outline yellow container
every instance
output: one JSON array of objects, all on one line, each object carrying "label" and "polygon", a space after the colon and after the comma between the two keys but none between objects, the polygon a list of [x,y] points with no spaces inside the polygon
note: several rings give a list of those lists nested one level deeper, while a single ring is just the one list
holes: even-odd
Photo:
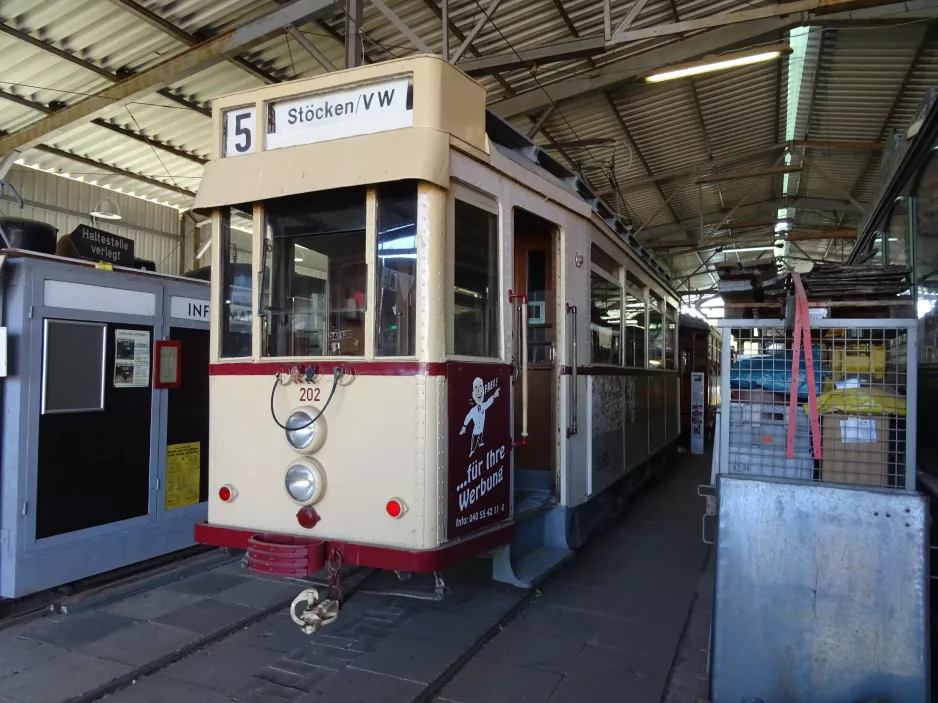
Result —
[{"label": "yellow container", "polygon": [[858,376],[865,380],[871,378],[882,380],[885,374],[886,362],[885,349],[879,346],[863,345],[858,344],[845,347],[835,347],[832,351],[832,372],[833,380],[837,381],[847,376]]}]

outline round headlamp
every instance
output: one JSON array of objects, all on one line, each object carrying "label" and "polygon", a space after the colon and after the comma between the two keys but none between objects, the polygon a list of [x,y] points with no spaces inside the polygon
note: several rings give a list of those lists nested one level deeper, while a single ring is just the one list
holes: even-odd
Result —
[{"label": "round headlamp", "polygon": [[285,489],[292,500],[300,504],[306,505],[318,502],[323,496],[325,489],[325,475],[321,465],[314,460],[305,460],[291,464],[288,468],[285,475]]},{"label": "round headlamp", "polygon": [[285,434],[287,441],[295,451],[306,454],[315,452],[322,446],[326,438],[326,424],[324,416],[319,414],[317,409],[309,407],[302,407],[297,409],[290,415],[285,424],[287,428]]}]

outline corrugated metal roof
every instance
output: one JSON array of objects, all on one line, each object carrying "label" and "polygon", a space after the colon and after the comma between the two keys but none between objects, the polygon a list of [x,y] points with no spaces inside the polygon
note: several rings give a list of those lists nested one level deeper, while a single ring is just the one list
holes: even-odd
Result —
[{"label": "corrugated metal roof", "polygon": [[[634,83],[565,100],[546,123],[538,142],[607,139],[613,143],[563,152],[637,229],[683,222],[676,230],[696,232],[699,214],[718,219],[739,203],[771,202],[783,196],[782,176],[742,179],[699,186],[691,182],[695,170],[704,175],[714,172],[708,161],[763,150],[785,139],[789,61],[785,59],[653,86]],[[0,7],[2,24],[78,58],[73,62],[4,31],[0,38],[6,68],[0,74],[0,129],[13,132],[40,118],[50,105],[69,104],[112,83],[118,72],[142,70],[187,47],[109,0],[6,0]],[[925,23],[881,29],[855,28],[819,32],[819,65],[804,63],[813,98],[798,113],[808,139],[878,140],[887,129],[905,127],[927,86],[938,84],[938,40]],[[106,122],[149,138],[152,145],[91,124],[81,125],[47,142],[56,152],[33,150],[24,153],[23,162],[182,207],[191,199],[159,184],[196,191],[202,169],[198,161],[210,153],[211,124],[205,115],[155,93],[105,115]],[[594,0],[503,0],[491,21],[482,28],[466,56],[488,56],[603,33],[602,5]],[[830,181],[810,167],[795,181],[798,196],[844,201],[844,191],[864,202],[871,197],[880,155],[870,151],[825,151],[808,148],[807,156],[821,166]],[[145,8],[200,39],[231,29],[276,8],[284,0],[138,0]],[[681,40],[675,35],[622,45],[600,56],[508,71],[481,79],[493,101],[613,64],[651,47]],[[258,78],[232,63],[222,63],[168,87],[170,92],[203,107],[214,97],[259,85]],[[325,70],[286,33],[250,50],[244,57],[280,80],[319,74]],[[772,0],[651,0],[632,28],[770,5]],[[366,52],[374,61],[416,53],[409,40],[367,1],[363,21]],[[388,5],[434,50],[440,51],[442,39],[438,0],[388,0]],[[344,16],[338,0],[336,12],[324,22],[309,24],[300,29],[335,65],[343,65]],[[450,20],[466,35],[488,7],[489,0],[450,0]],[[818,226],[833,213],[796,210],[796,226]],[[675,252],[672,264],[686,274],[700,266],[701,256]],[[721,169],[771,167],[778,154],[764,154]],[[623,18],[632,3],[612,2],[613,25]],[[830,244],[809,242],[801,248],[822,257]],[[526,132],[535,116],[516,116],[511,121]],[[683,175],[647,182],[649,177],[675,171]],[[691,283],[708,284],[710,277],[703,271]],[[704,226],[704,237],[713,236],[716,221]],[[174,154],[160,145],[179,149],[195,158]],[[145,183],[115,169],[146,176]],[[847,226],[857,221],[853,213],[845,212]],[[462,42],[451,35],[451,52]],[[4,92],[21,100],[3,99]]]}]

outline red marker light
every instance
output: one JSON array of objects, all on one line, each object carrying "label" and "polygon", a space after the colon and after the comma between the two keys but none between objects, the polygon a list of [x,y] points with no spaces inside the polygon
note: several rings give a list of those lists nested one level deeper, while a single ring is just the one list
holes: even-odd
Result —
[{"label": "red marker light", "polygon": [[225,484],[219,489],[218,494],[220,500],[227,503],[233,501],[237,497],[238,493],[236,489],[229,484]]},{"label": "red marker light", "polygon": [[386,503],[386,511],[389,516],[396,519],[401,517],[407,510],[406,504],[401,500],[397,498],[393,498]]},{"label": "red marker light", "polygon": [[317,525],[321,518],[312,506],[304,506],[296,514],[297,519],[300,526],[306,529],[311,529]]}]

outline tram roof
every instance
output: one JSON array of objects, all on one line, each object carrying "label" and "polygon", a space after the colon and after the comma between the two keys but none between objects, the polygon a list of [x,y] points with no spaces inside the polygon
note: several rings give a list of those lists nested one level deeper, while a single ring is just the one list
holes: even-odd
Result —
[{"label": "tram roof", "polygon": [[[728,259],[750,261],[767,253],[717,251],[721,239],[771,244],[781,209],[793,228],[813,234],[856,229],[862,217],[843,195],[871,208],[882,142],[890,129],[907,127],[926,87],[938,84],[937,0],[854,2],[824,0],[832,14],[780,13],[791,0],[659,0],[611,4],[614,27],[633,6],[643,6],[628,31],[645,32],[645,38],[604,43],[602,5],[591,0],[503,0],[472,39],[460,65],[486,87],[490,109],[524,134],[540,121],[531,141],[603,197],[636,232],[639,244],[662,261],[677,288],[702,289],[713,286],[713,265]],[[341,2],[298,0],[8,0],[0,19],[0,45],[6,62],[0,94],[0,139],[37,127],[61,107],[69,108],[171,58],[199,54],[200,42],[303,3],[312,8],[297,29],[331,64],[342,66],[344,19]],[[326,71],[281,25],[227,61],[205,62],[198,70],[160,75],[147,91],[94,114],[95,120],[55,118],[66,126],[38,138],[22,154],[11,180],[22,184],[26,166],[104,185],[177,208],[189,208],[211,148],[212,134],[206,106],[217,95]],[[403,27],[433,51],[441,51],[440,0],[388,0],[384,4],[401,22],[397,24],[366,0],[362,28],[368,62],[418,53]],[[667,63],[783,41],[797,50],[777,61],[653,85],[640,80]],[[849,239],[800,240],[778,263],[804,269],[807,258],[837,257],[850,251]],[[486,13],[489,0],[449,0],[453,51]],[[768,173],[790,139],[796,172],[714,181],[728,172]],[[689,23],[687,31],[674,32],[677,23]],[[739,202],[731,222],[722,221]],[[759,11],[763,19],[742,21]]]}]

